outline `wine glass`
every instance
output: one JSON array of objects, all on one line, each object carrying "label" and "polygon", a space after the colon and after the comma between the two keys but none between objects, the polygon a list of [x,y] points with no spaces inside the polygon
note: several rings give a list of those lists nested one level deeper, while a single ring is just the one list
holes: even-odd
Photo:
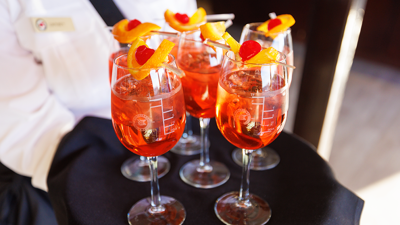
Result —
[{"label": "wine glass", "polygon": [[[201,153],[201,149],[200,136],[193,133],[191,122],[192,122],[192,117],[191,119],[190,113],[186,112],[186,122],[185,129],[182,135],[182,136],[178,142],[171,150],[171,152],[181,155],[193,155]],[[180,35],[179,33],[175,37],[173,36],[165,36],[165,38],[169,40],[174,43],[175,43],[175,45],[171,51],[171,53],[176,59],[177,57],[178,47],[179,43]],[[167,32],[172,32],[176,33],[177,32],[170,27],[169,27],[168,23],[165,23],[163,30]]]},{"label": "wine glass", "polygon": [[230,173],[228,169],[224,164],[214,161],[210,161],[209,156],[209,152],[208,135],[210,118],[215,117],[215,109],[217,88],[220,69],[223,56],[223,50],[219,48],[213,48],[203,43],[200,36],[200,30],[184,32],[182,32],[178,50],[177,65],[185,72],[185,76],[181,77],[185,98],[186,110],[194,117],[199,118],[201,135],[201,146],[202,150],[200,156],[200,160],[194,160],[187,163],[180,169],[180,176],[182,180],[188,184],[198,188],[212,188],[223,184],[229,179]]},{"label": "wine glass", "polygon": [[[228,141],[237,147],[242,148],[242,163],[243,165],[241,187],[239,192],[231,192],[224,195],[219,198],[214,206],[214,210],[219,219],[226,224],[265,224],[271,218],[271,210],[269,204],[259,196],[249,193],[249,167],[252,159],[251,155],[254,150],[265,146],[272,142],[281,132],[284,126],[288,109],[289,91],[289,84],[286,67],[276,63],[266,64],[250,64],[235,60],[235,54],[229,50],[223,62],[219,82],[217,98],[216,119],[219,130]],[[285,56],[281,54],[279,62],[285,63]]]},{"label": "wine glass", "polygon": [[[186,112],[186,123],[184,132],[182,136],[178,142],[171,150],[171,152],[181,155],[193,155],[198,154],[202,151],[201,150],[200,136],[193,133],[192,127],[191,122],[192,124],[192,118],[190,114],[191,113]],[[174,43],[175,43],[175,45],[171,51],[171,53],[177,60],[178,44],[179,46],[180,35],[177,31],[170,27],[168,23],[164,21],[163,31],[176,33],[178,34],[174,37],[175,36],[165,36],[165,38],[169,40]]]},{"label": "wine glass", "polygon": [[[180,103],[184,101],[182,86],[180,79],[173,73],[162,67],[147,69],[135,69],[127,68],[125,63],[127,59],[127,55],[123,55],[116,58],[113,65],[111,87],[112,87],[111,100],[112,123],[115,131],[120,141],[126,148],[134,153],[147,158],[149,162],[151,180],[151,197],[143,199],[133,205],[128,214],[128,220],[130,224],[182,224],[185,219],[186,213],[182,204],[174,198],[160,195],[159,188],[157,171],[158,167],[158,157],[171,149],[176,143],[183,132],[186,118],[184,105]],[[147,77],[141,80],[136,80],[130,73],[149,73]],[[170,54],[168,57],[169,65],[176,67],[174,57]]]},{"label": "wine glass", "polygon": [[[286,55],[286,60],[288,65],[293,65],[293,47],[291,33],[291,29],[289,28],[285,31],[274,33],[267,37],[263,34],[265,32],[257,31],[257,27],[263,23],[259,22],[260,23],[250,23],[245,25],[241,33],[240,44],[248,40],[254,40],[260,43],[263,48],[266,48],[271,46],[278,50]],[[253,170],[258,170],[258,171],[270,169],[275,167],[280,163],[280,158],[277,152],[271,148],[267,146],[253,151],[252,156],[253,158],[250,167]],[[236,148],[232,153],[232,158],[238,165],[242,165],[242,149]],[[292,79],[293,68],[287,68],[288,73],[289,85],[290,86]]]},{"label": "wine glass", "polygon": [[[137,157],[138,156],[133,156],[125,161],[121,166],[121,171],[124,176],[129,179],[140,182],[145,182],[150,181],[151,177],[150,175],[149,162],[146,157],[141,156]],[[111,83],[113,62],[116,58],[120,56],[128,53],[130,47],[130,43],[122,43],[115,39],[114,35],[109,35],[111,36],[110,47],[110,55],[108,60],[109,62],[109,73],[110,85]],[[163,177],[170,169],[170,164],[167,158],[163,157],[164,156],[159,156],[158,161],[158,174],[159,178]],[[126,60],[126,58],[121,58],[120,60],[120,64],[124,63],[125,67],[127,62],[122,62],[121,60]],[[153,47],[157,47],[156,40]]]}]

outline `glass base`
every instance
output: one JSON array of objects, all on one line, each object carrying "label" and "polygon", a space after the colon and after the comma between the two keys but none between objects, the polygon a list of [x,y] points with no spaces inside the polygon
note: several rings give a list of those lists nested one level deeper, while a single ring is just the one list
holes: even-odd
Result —
[{"label": "glass base", "polygon": [[178,225],[183,224],[186,217],[186,212],[182,204],[174,198],[166,196],[161,196],[161,204],[164,208],[158,211],[156,210],[153,211],[151,207],[151,202],[150,198],[145,198],[136,203],[130,210],[128,214],[128,220],[129,224],[133,225],[152,224],[159,224]]},{"label": "glass base", "polygon": [[241,204],[238,202],[239,192],[230,192],[220,197],[215,204],[214,209],[217,216],[223,223],[228,224],[234,224],[259,225],[266,224],[270,220],[271,216],[271,210],[269,205],[266,201],[259,197],[253,194],[249,194],[249,200]]},{"label": "glass base", "polygon": [[[275,167],[279,164],[280,160],[280,158],[277,152],[271,148],[269,147],[264,147],[264,148],[253,151],[250,165],[250,169],[259,171],[271,169]],[[236,148],[232,153],[232,157],[235,163],[236,163],[241,166],[243,165],[242,162],[242,149]]]},{"label": "glass base", "polygon": [[182,155],[195,155],[200,153],[201,151],[201,147],[200,136],[198,135],[191,135],[186,138],[181,137],[180,139],[177,143],[170,151],[177,154]]},{"label": "glass base", "polygon": [[225,183],[229,179],[230,175],[229,169],[223,164],[218,162],[212,161],[209,163],[210,167],[206,168],[200,168],[200,160],[192,160],[184,165],[180,170],[180,176],[183,181],[188,184],[197,188],[202,188],[207,189],[216,187],[221,185]]},{"label": "glass base", "polygon": [[[128,179],[140,182],[146,182],[151,180],[150,175],[150,171],[149,164],[147,160],[140,160],[142,159],[135,157],[133,157],[128,159],[122,164],[121,169],[122,174]],[[162,156],[158,156],[158,178],[160,178],[164,176],[170,169],[170,164],[167,158],[166,158]]]}]

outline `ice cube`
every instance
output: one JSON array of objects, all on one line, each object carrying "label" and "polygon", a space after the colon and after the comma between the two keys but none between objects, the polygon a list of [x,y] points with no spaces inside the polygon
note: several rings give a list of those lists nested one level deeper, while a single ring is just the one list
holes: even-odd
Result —
[{"label": "ice cube", "polygon": [[231,87],[233,83],[234,86],[240,86],[244,83],[241,81],[241,79],[238,74],[234,74],[230,76],[229,79],[231,81],[230,85],[231,83]]}]

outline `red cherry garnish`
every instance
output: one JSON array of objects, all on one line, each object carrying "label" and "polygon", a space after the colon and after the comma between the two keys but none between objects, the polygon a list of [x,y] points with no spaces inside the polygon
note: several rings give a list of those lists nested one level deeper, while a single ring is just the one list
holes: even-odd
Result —
[{"label": "red cherry garnish", "polygon": [[269,22],[268,23],[268,30],[270,30],[279,25],[283,23],[282,22],[280,19],[276,18],[272,19],[271,18]]},{"label": "red cherry garnish", "polygon": [[261,51],[261,45],[257,42],[253,40],[247,40],[249,41],[245,41],[241,46],[239,50],[239,54],[242,59],[242,61],[246,61],[251,58],[257,54]]},{"label": "red cherry garnish", "polygon": [[155,50],[153,49],[148,48],[144,45],[142,45],[138,47],[135,54],[136,61],[137,61],[139,65],[142,65],[146,63],[150,57],[154,54]]},{"label": "red cherry garnish", "polygon": [[128,25],[127,26],[127,30],[129,31],[135,28],[142,23],[138,20],[136,19],[129,21]]},{"label": "red cherry garnish", "polygon": [[176,13],[175,16],[176,19],[183,24],[185,24],[189,22],[189,18],[187,14],[184,14]]}]

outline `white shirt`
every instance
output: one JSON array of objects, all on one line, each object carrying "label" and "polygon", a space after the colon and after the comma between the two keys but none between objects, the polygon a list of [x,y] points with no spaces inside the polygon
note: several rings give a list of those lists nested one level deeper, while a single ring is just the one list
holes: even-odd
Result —
[{"label": "white shirt", "polygon": [[[110,91],[108,75],[108,63],[110,34],[104,22],[88,0],[0,0],[0,157],[0,161],[15,172],[25,176],[32,177],[33,186],[47,191],[46,179],[53,157],[61,138],[75,126],[77,122],[85,116],[93,116],[105,118],[110,118]],[[197,9],[195,0],[113,0],[127,19],[138,19],[143,22],[152,22],[164,26],[163,15],[166,9],[190,15]],[[30,17],[71,17],[76,31],[70,32],[57,32],[35,33]]]}]

